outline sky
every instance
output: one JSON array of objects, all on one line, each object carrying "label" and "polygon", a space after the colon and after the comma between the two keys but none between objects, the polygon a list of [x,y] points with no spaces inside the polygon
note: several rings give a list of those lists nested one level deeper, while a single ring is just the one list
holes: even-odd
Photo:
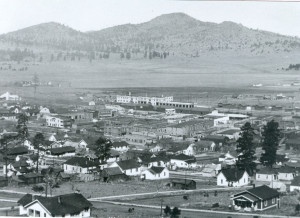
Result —
[{"label": "sky", "polygon": [[77,30],[83,31],[98,30],[109,27],[129,23],[140,23],[148,21],[162,14],[181,12],[185,13],[199,20],[220,23],[224,21],[232,21],[251,28],[265,30],[287,35],[296,36],[300,37],[300,2],[284,2],[226,1],[195,1],[159,0],[0,0],[0,34],[9,32],[37,24],[54,21],[64,24]]}]

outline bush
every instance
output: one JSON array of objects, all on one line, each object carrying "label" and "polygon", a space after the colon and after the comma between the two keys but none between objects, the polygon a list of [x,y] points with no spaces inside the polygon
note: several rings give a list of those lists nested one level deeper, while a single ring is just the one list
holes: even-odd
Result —
[{"label": "bush", "polygon": [[219,207],[219,203],[214,203],[212,206],[212,208],[214,208]]},{"label": "bush", "polygon": [[42,186],[36,185],[35,184],[32,188],[33,191],[38,192],[43,192],[44,191],[44,187]]}]

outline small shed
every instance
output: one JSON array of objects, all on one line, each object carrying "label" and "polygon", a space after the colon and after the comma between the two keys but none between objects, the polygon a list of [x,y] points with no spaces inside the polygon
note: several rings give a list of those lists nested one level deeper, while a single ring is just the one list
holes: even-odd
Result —
[{"label": "small shed", "polygon": [[35,173],[31,172],[32,173],[29,173],[22,175],[19,176],[19,179],[23,180],[27,185],[32,184],[42,183],[43,181],[44,176],[43,175],[39,173]]},{"label": "small shed", "polygon": [[125,176],[124,172],[123,174],[119,167],[114,167],[110,168],[107,168],[103,169],[102,173],[101,174],[102,177],[104,182],[107,182],[121,180],[127,180],[128,178],[126,174]]}]

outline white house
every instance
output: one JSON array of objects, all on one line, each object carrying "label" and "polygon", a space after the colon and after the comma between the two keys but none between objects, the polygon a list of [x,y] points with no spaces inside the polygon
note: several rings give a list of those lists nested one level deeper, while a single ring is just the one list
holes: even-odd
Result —
[{"label": "white house", "polygon": [[19,216],[38,217],[74,217],[74,215],[77,217],[91,217],[91,210],[92,204],[84,197],[78,193],[72,193],[70,194],[61,195],[52,197],[36,196],[29,194],[27,194],[21,198],[18,202],[19,208]]},{"label": "white house", "polygon": [[47,126],[52,127],[62,128],[66,128],[71,127],[72,123],[71,124],[71,119],[67,117],[61,116],[47,116],[46,121]]},{"label": "white house", "polygon": [[292,181],[294,178],[296,174],[296,173],[292,168],[288,167],[283,167],[279,168],[277,172],[278,172],[278,178],[279,180]]},{"label": "white house", "polygon": [[267,167],[260,169],[256,174],[256,181],[262,181],[267,182],[278,181],[278,174],[277,170],[276,170],[272,168],[268,168]]},{"label": "white house", "polygon": [[228,152],[225,154],[220,156],[219,158],[219,162],[222,163],[226,163],[228,165],[234,165],[238,159],[237,157],[233,155]]},{"label": "white house", "polygon": [[169,170],[165,167],[158,167],[152,166],[151,168],[147,169],[143,172],[142,173],[141,178],[148,180],[158,180],[165,179],[169,178]]},{"label": "white house", "polygon": [[46,114],[50,114],[51,113],[49,109],[45,107],[42,107],[39,112],[39,113],[43,115]]},{"label": "white house", "polygon": [[174,168],[195,168],[197,167],[197,163],[196,162],[195,157],[191,156],[183,155],[185,154],[179,154],[181,155],[177,155],[170,158],[170,163],[173,169]]},{"label": "white house", "polygon": [[63,164],[63,168],[65,173],[73,174],[74,173],[78,173],[85,174],[89,173],[89,171],[94,169],[100,164],[94,161],[90,161],[88,158],[82,157],[72,157]]},{"label": "white house", "polygon": [[206,165],[200,173],[202,176],[207,177],[216,177],[218,173],[221,169],[221,164],[209,164],[207,165]]},{"label": "white house", "polygon": [[230,169],[225,169],[221,170],[219,174],[217,176],[217,185],[220,186],[233,187],[237,187],[244,186],[249,184],[249,176],[247,172],[243,170],[239,170],[235,168],[228,168]]},{"label": "white house", "polygon": [[12,95],[8,92],[5,93],[1,95],[0,94],[0,99],[3,99],[9,101],[20,101],[21,99],[22,98],[17,95]]},{"label": "white house", "polygon": [[49,137],[48,141],[55,142],[57,141],[54,135],[53,134]]},{"label": "white house", "polygon": [[125,152],[129,150],[129,144],[127,142],[123,141],[117,142],[118,141],[112,143],[112,148],[110,148],[119,152]]},{"label": "white house", "polygon": [[130,160],[125,160],[112,163],[109,167],[110,168],[115,167],[119,167],[122,172],[123,173],[128,176],[139,176],[141,173],[141,165],[139,163],[132,159],[128,159]]}]

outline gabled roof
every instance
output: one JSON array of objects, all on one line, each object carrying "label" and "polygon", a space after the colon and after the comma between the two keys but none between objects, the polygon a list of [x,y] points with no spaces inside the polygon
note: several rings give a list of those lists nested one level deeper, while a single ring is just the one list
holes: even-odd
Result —
[{"label": "gabled roof", "polygon": [[27,147],[21,146],[18,147],[10,148],[8,152],[8,155],[15,155],[24,154],[28,153],[28,151]]},{"label": "gabled roof", "polygon": [[104,168],[103,171],[107,173],[106,174],[111,176],[118,175],[122,175],[123,174],[119,167],[114,167],[110,168]]},{"label": "gabled roof", "polygon": [[135,168],[139,168],[140,166],[141,165],[134,160],[132,159],[129,160],[126,160],[117,162],[117,163],[122,170],[126,170]]},{"label": "gabled roof", "polygon": [[221,171],[227,180],[228,181],[239,181],[243,176],[246,171],[237,169],[235,168],[231,168],[227,169],[224,169]]},{"label": "gabled roof", "polygon": [[125,147],[123,146],[127,147],[130,145],[126,142],[124,141],[117,141],[112,143],[112,147],[114,148]]},{"label": "gabled roof", "polygon": [[29,172],[31,173],[29,173],[22,175],[22,177],[30,179],[29,178],[43,177],[43,175],[39,173]]},{"label": "gabled roof", "polygon": [[73,215],[78,214],[84,210],[90,208],[92,205],[87,199],[80,194],[78,193],[71,193],[73,194],[59,195],[61,196],[50,197],[36,196],[33,198],[31,194],[27,194],[21,198],[18,202],[20,204],[26,208],[27,207],[38,201],[39,202],[50,212],[52,216],[63,216],[68,214],[72,214]]},{"label": "gabled roof", "polygon": [[295,170],[291,167],[285,166],[283,167],[282,167],[278,169],[278,173],[295,173]]},{"label": "gabled roof", "polygon": [[79,166],[83,168],[92,167],[94,167],[100,164],[94,161],[90,161],[88,158],[82,157],[73,157],[71,158],[64,163],[65,164],[75,166]]},{"label": "gabled roof", "polygon": [[257,187],[247,190],[247,192],[259,198],[264,200],[265,199],[270,199],[276,197],[280,196],[279,195],[278,191],[276,191],[276,190],[269,187],[265,185]]},{"label": "gabled roof", "polygon": [[51,154],[56,155],[64,154],[67,153],[71,153],[75,152],[75,148],[71,146],[64,146],[66,147],[62,147],[54,148],[50,150],[51,152]]},{"label": "gabled roof", "polygon": [[189,160],[193,160],[196,158],[194,156],[190,156],[183,154],[178,154],[180,155],[172,156],[171,159],[178,160],[186,161]]},{"label": "gabled roof", "polygon": [[159,174],[166,168],[164,167],[157,167],[153,166],[148,170],[153,174]]},{"label": "gabled roof", "polygon": [[264,174],[271,175],[279,173],[278,172],[278,170],[273,168],[265,167],[261,169],[256,173],[259,174]]}]

